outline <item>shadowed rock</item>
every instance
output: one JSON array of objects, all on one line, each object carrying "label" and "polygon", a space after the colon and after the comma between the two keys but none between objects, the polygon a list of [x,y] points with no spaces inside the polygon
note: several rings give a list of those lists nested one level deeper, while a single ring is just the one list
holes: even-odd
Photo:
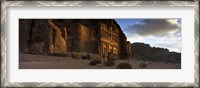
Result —
[{"label": "shadowed rock", "polygon": [[19,28],[20,32],[19,43],[20,53],[46,54],[52,54],[70,52],[88,53],[92,54],[96,54],[106,59],[112,58],[117,59],[127,59],[131,53],[131,46],[130,42],[128,42],[125,35],[115,20],[111,19],[103,20],[105,19],[98,19],[100,20],[92,19],[80,19],[82,20],[76,19],[69,20],[65,19],[34,19],[36,20],[30,19],[20,19]]},{"label": "shadowed rock", "polygon": [[133,43],[132,46],[132,57],[143,60],[152,61],[157,61],[168,62],[177,63],[181,63],[181,54],[179,53],[173,52],[169,52],[169,50],[167,49],[155,47],[151,47],[149,44],[139,43]]}]

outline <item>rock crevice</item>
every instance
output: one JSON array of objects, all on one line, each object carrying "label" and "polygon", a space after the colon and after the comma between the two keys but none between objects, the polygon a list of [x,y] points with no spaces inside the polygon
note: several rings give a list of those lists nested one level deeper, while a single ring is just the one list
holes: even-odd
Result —
[{"label": "rock crevice", "polygon": [[125,35],[118,24],[117,23],[114,19],[97,19],[99,20],[93,19],[70,19],[72,20],[64,19],[20,19],[19,22],[20,22],[19,27],[20,34],[19,35],[20,53],[24,53],[45,54],[62,53],[69,52],[88,53],[100,55],[103,59],[108,59],[111,55],[121,59],[127,59],[131,53],[130,48],[130,42],[128,42]]}]

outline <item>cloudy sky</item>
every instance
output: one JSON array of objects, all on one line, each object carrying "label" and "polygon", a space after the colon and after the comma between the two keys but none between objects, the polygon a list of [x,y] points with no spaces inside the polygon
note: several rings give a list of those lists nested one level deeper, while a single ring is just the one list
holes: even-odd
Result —
[{"label": "cloudy sky", "polygon": [[181,19],[115,19],[122,29],[125,34],[126,34],[127,38],[127,40],[131,42],[132,43],[137,42],[141,42],[149,44],[153,47],[160,47],[169,49],[170,51],[181,52]]}]

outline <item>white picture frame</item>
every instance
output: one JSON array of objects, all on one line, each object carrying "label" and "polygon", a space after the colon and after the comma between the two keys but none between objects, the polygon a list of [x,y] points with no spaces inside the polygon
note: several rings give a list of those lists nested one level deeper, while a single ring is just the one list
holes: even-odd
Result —
[{"label": "white picture frame", "polygon": [[[2,60],[1,67],[1,87],[54,87],[58,86],[67,87],[189,87],[193,86],[195,87],[199,87],[199,62],[198,64],[199,56],[199,12],[198,14],[199,8],[199,1],[2,1],[1,4],[1,37],[1,56]],[[194,58],[190,58],[194,60],[193,71],[192,69],[194,75],[190,75],[189,78],[193,79],[192,82],[185,81],[173,82],[174,81],[168,82],[163,81],[165,82],[160,81],[154,82],[149,81],[144,82],[138,81],[131,82],[131,80],[126,80],[122,78],[122,80],[121,81],[119,77],[115,79],[119,81],[110,81],[108,76],[108,81],[103,81],[99,78],[106,75],[99,76],[96,81],[92,81],[87,79],[87,81],[79,81],[75,80],[69,81],[65,81],[67,80],[59,81],[58,77],[54,82],[48,81],[38,81],[34,80],[37,76],[32,76],[33,82],[30,82],[30,77],[29,80],[27,79],[16,81],[10,81],[8,80],[12,77],[17,78],[17,76],[12,75],[14,76],[9,77],[10,74],[14,74],[12,70],[13,69],[9,69],[10,58],[12,53],[8,53],[9,46],[8,42],[10,38],[8,35],[7,37],[7,35],[9,31],[9,27],[14,24],[9,24],[10,20],[9,15],[13,15],[9,13],[12,12],[17,12],[21,10],[17,9],[13,9],[11,12],[9,8],[17,8],[20,7],[27,9],[25,8],[35,7],[39,9],[41,7],[52,8],[57,9],[61,7],[80,8],[89,8],[94,7],[93,9],[94,11],[96,7],[103,9],[102,10],[106,7],[117,7],[115,8],[132,7],[136,8],[143,7],[153,7],[157,8],[166,7],[172,8],[177,7],[182,7],[186,8],[193,7],[193,11],[190,12],[194,12],[194,19],[192,20],[194,25],[190,27],[194,28],[194,43],[193,49],[194,53],[192,54]],[[92,71],[92,73],[96,73],[100,72],[102,70],[94,70],[97,72]],[[24,18],[29,18],[29,16],[28,15],[24,15],[23,14]],[[28,74],[29,73],[33,72],[28,70],[23,70],[23,72],[28,71]],[[49,18],[52,16],[46,14],[47,18]],[[80,16],[79,18],[88,17],[86,16]],[[56,14],[54,18],[60,17]],[[39,16],[44,18],[43,15],[37,15]],[[127,71],[124,70],[120,70],[122,71],[122,73]],[[92,77],[96,77],[95,75],[91,75]],[[47,78],[43,80],[50,80]],[[30,11],[34,9],[28,9]],[[115,19],[118,16],[114,16]],[[152,76],[156,78],[156,75]],[[21,17],[23,16],[19,17],[17,18],[23,18]],[[86,72],[82,71],[84,72],[82,73],[88,73]],[[105,18],[105,15],[102,16]],[[156,71],[155,72],[151,72],[151,73],[155,73]],[[39,76],[38,76],[39,79],[41,77]],[[16,69],[14,70],[18,70],[20,69]],[[168,71],[164,71],[162,72],[166,72]],[[72,71],[71,76],[73,73]],[[58,7],[56,8],[53,7]],[[65,78],[64,76],[63,79]],[[195,77],[193,78],[190,77]]]}]

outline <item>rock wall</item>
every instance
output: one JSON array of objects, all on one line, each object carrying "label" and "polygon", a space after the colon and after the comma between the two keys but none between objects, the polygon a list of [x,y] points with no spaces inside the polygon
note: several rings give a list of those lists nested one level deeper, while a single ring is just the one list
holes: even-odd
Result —
[{"label": "rock wall", "polygon": [[[51,53],[63,53],[67,51],[67,43],[66,45],[67,39],[66,30],[68,29],[65,28],[61,29],[53,22],[51,21],[53,20],[48,20],[49,25],[50,25],[49,40],[50,41],[49,44],[49,48]],[[61,31],[62,30],[64,31]]]},{"label": "rock wall", "polygon": [[[19,29],[20,33],[19,36],[20,49],[20,53],[26,53],[43,54],[47,54],[52,53],[50,54],[58,53],[73,52],[88,53],[97,54],[103,57],[109,57],[110,54],[113,54],[118,58],[124,59],[129,57],[130,53],[130,48],[125,35],[115,20],[111,19],[106,20],[102,19],[97,20],[95,19],[81,19],[83,20],[75,19],[70,20],[62,19],[20,19],[19,22]],[[103,24],[104,26],[101,25]]]},{"label": "rock wall", "polygon": [[98,52],[97,44],[98,46],[97,41],[98,43],[97,39],[97,35],[96,37],[94,30],[86,25],[82,24],[77,24],[79,25],[78,28],[79,26],[78,31],[78,40],[79,44],[78,42],[79,45],[76,47],[80,47],[79,48],[78,52],[91,53],[98,53],[97,50]]},{"label": "rock wall", "polygon": [[35,20],[30,20],[26,19],[28,20],[19,20],[19,25],[20,23],[19,30],[19,45],[20,49],[19,47],[19,52],[23,52],[28,53],[31,42],[30,39],[31,41],[31,35],[32,33],[31,32],[34,21]]}]

